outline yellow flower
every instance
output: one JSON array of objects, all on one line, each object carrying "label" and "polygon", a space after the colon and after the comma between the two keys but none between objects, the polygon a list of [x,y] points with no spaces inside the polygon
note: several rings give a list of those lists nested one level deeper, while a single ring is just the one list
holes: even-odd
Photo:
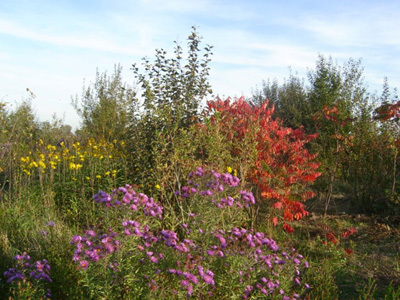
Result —
[{"label": "yellow flower", "polygon": [[156,183],[155,188],[159,190],[160,188],[161,190],[161,188],[159,184],[157,184]]},{"label": "yellow flower", "polygon": [[41,139],[39,139],[39,145],[43,145],[43,140]]},{"label": "yellow flower", "polygon": [[49,151],[55,151],[56,150],[56,146],[50,145],[48,145],[47,148]]},{"label": "yellow flower", "polygon": [[230,173],[232,173],[232,168],[231,167],[227,167],[227,171]]},{"label": "yellow flower", "polygon": [[238,170],[234,169],[234,176],[237,177],[237,171]]},{"label": "yellow flower", "polygon": [[111,160],[113,156],[111,155],[108,156]]},{"label": "yellow flower", "polygon": [[90,177],[86,176],[86,179],[89,180],[90,180]]},{"label": "yellow flower", "polygon": [[46,169],[46,165],[42,160],[40,161],[39,162],[39,166],[43,168],[44,169]]},{"label": "yellow flower", "polygon": [[69,169],[73,170],[76,169],[76,164],[72,162],[70,162],[69,165]]},{"label": "yellow flower", "polygon": [[98,179],[101,179],[101,175],[96,175],[97,180]]},{"label": "yellow flower", "polygon": [[117,173],[117,171],[116,170],[112,170],[112,176],[115,177],[116,177]]},{"label": "yellow flower", "polygon": [[82,164],[76,164],[76,170],[80,169],[81,167],[82,169]]},{"label": "yellow flower", "polygon": [[74,177],[72,177],[73,182],[74,181],[76,181],[78,180]]},{"label": "yellow flower", "polygon": [[111,172],[110,171],[106,171],[108,172],[105,172],[105,176],[109,176]]},{"label": "yellow flower", "polygon": [[23,172],[30,176],[31,174],[28,170],[24,169]]}]

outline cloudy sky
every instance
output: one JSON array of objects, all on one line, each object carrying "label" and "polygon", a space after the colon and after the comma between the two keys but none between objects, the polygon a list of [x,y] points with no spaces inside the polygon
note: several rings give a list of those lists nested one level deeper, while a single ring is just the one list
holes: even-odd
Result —
[{"label": "cloudy sky", "polygon": [[81,94],[84,80],[87,84],[95,79],[96,70],[112,72],[114,64],[122,64],[125,82],[134,83],[134,78],[130,68],[133,63],[140,63],[142,56],[154,57],[155,48],[162,48],[172,53],[175,39],[184,46],[194,24],[197,28],[205,44],[214,45],[210,79],[215,94],[222,96],[249,96],[254,88],[261,85],[262,79],[277,78],[281,83],[289,74],[289,67],[303,78],[314,66],[319,54],[331,56],[341,65],[350,58],[361,58],[365,77],[371,91],[380,90],[385,75],[392,87],[400,87],[400,1],[394,0],[310,1],[234,0],[27,0],[1,0],[0,5],[0,101],[9,103],[10,108],[28,97],[27,87],[37,96],[32,102],[35,111],[40,120],[49,120],[53,114],[65,119],[65,123],[78,127],[79,120],[71,104],[71,97]]}]

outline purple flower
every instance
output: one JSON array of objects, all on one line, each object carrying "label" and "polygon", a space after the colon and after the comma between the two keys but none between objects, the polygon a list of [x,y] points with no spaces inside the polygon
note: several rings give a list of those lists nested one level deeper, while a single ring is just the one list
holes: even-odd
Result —
[{"label": "purple flower", "polygon": [[212,277],[208,275],[203,275],[202,277],[205,283],[206,282],[208,284],[215,285],[215,281],[214,281],[213,277]]},{"label": "purple flower", "polygon": [[55,223],[53,221],[49,221],[44,224],[47,226],[51,226],[49,227],[55,226]]},{"label": "purple flower", "polygon": [[89,262],[86,260],[81,260],[83,261],[79,261],[81,262],[79,263],[82,269],[87,269],[89,265]]},{"label": "purple flower", "polygon": [[76,236],[73,236],[72,241],[72,243],[77,243],[82,241],[82,237],[78,235],[74,235]]},{"label": "purple flower", "polygon": [[189,272],[184,272],[183,274],[186,279],[191,281],[192,283],[197,284],[198,284],[198,278],[194,275]]}]

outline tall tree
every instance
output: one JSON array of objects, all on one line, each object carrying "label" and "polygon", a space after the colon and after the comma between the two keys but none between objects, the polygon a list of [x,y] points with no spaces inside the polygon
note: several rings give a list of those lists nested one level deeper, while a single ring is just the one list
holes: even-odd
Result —
[{"label": "tall tree", "polygon": [[132,86],[126,84],[122,78],[122,67],[118,64],[114,69],[114,73],[109,77],[106,72],[102,73],[97,72],[95,82],[84,89],[81,98],[76,97],[72,102],[74,107],[81,118],[82,122],[82,127],[81,134],[85,134],[92,137],[103,138],[109,141],[116,139],[126,139],[130,122],[132,117],[132,110],[136,105],[136,93]]}]

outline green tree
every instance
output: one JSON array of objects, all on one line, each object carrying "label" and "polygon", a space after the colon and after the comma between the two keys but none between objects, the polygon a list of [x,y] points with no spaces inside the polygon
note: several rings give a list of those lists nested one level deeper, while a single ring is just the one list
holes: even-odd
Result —
[{"label": "green tree", "polygon": [[181,126],[186,127],[194,122],[193,118],[199,114],[199,106],[202,100],[212,93],[211,87],[208,81],[209,71],[209,65],[212,46],[208,45],[204,47],[204,52],[201,58],[201,38],[198,34],[196,28],[192,27],[192,32],[188,38],[188,51],[186,60],[184,60],[182,47],[175,41],[174,58],[169,58],[165,49],[157,49],[155,59],[152,64],[146,56],[143,60],[143,65],[145,70],[142,74],[136,64],[133,64],[133,71],[143,91],[142,96],[144,103],[144,109],[146,114],[152,116],[157,116],[160,111],[167,111],[174,122]]},{"label": "green tree", "polygon": [[[187,55],[185,59],[182,47],[175,41],[174,55],[170,57],[164,49],[156,49],[154,62],[150,62],[149,58],[143,58],[144,73],[135,63],[132,68],[142,92],[136,99],[143,104],[140,113],[132,119],[130,127],[130,148],[133,154],[134,170],[140,170],[139,175],[141,182],[161,182],[161,175],[163,180],[168,178],[172,182],[179,182],[179,176],[171,173],[162,175],[159,169],[160,165],[165,166],[168,172],[175,172],[179,169],[177,161],[172,159],[178,157],[176,153],[180,151],[177,147],[187,140],[188,129],[191,125],[200,121],[200,106],[202,101],[213,92],[208,81],[210,60],[212,47],[208,45],[201,49],[201,38],[198,34],[194,26],[192,31],[187,40]],[[180,160],[179,165],[185,164]],[[191,151],[187,149],[189,156]]]},{"label": "green tree", "polygon": [[132,116],[137,106],[136,97],[136,93],[132,86],[127,85],[122,78],[122,67],[118,64],[114,69],[114,73],[108,77],[106,72],[101,74],[97,71],[95,82],[87,87],[84,87],[81,98],[75,97],[72,102],[72,104],[82,120],[82,126],[80,131],[80,135],[86,135],[90,137],[104,138],[108,141],[119,140],[127,138],[129,126],[131,122]]}]

